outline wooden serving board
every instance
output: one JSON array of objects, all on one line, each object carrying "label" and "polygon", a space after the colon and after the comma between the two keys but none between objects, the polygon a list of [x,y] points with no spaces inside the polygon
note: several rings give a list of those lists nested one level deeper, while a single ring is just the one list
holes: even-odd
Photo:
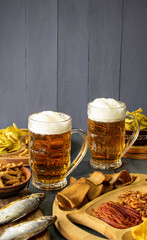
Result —
[{"label": "wooden serving board", "polygon": [[[40,209],[38,207],[38,209],[32,212],[26,216],[19,220],[16,220],[18,221],[12,223],[6,224],[0,227],[0,233],[1,235],[3,231],[9,227],[22,222],[29,221],[38,217],[43,216],[43,215]],[[11,202],[16,200],[22,197],[27,195],[27,191],[24,190],[16,196],[10,197],[11,198],[0,199],[0,208]],[[45,231],[31,238],[31,240],[50,240],[49,233],[48,235],[48,230],[45,230]]]},{"label": "wooden serving board", "polygon": [[132,159],[144,160],[147,160],[147,153],[143,154],[145,153],[136,154],[138,153],[130,153],[128,152],[122,157]]},{"label": "wooden serving board", "polygon": [[147,159],[147,145],[143,145],[141,146],[132,146],[123,157],[125,158],[136,159]]},{"label": "wooden serving board", "polygon": [[131,232],[131,228],[123,229],[118,229],[111,226],[95,217],[90,215],[90,211],[93,207],[96,210],[99,205],[105,202],[112,201],[116,202],[118,200],[118,196],[122,193],[128,190],[144,192],[147,192],[147,175],[139,174],[132,174],[137,176],[137,179],[130,185],[113,190],[98,197],[92,201],[86,204],[85,206],[78,210],[69,211],[65,211],[61,210],[58,206],[57,200],[55,199],[53,206],[53,214],[57,216],[57,220],[55,224],[60,233],[67,239],[70,240],[100,240],[105,239],[96,236],[85,231],[78,227],[74,224],[72,223],[77,223],[83,225],[96,231],[107,237],[108,239],[115,240],[133,240],[133,238]]},{"label": "wooden serving board", "polygon": [[29,157],[25,157],[16,156],[12,157],[0,157],[0,163],[5,164],[5,165],[10,163],[14,163],[17,164],[21,162],[23,162],[23,166],[29,166]]}]

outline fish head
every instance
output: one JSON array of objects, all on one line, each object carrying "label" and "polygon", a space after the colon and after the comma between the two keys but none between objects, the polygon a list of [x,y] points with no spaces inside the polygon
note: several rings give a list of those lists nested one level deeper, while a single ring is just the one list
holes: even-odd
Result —
[{"label": "fish head", "polygon": [[45,198],[45,194],[43,193],[35,193],[31,195],[32,197],[38,199],[39,202],[42,202]]},{"label": "fish head", "polygon": [[48,226],[52,225],[53,224],[54,224],[57,219],[57,216],[43,216],[39,218],[41,221],[47,221],[48,222]]},{"label": "fish head", "polygon": [[47,217],[49,224],[49,225],[54,224],[57,219],[57,218],[56,214],[55,216],[47,216],[48,218]]}]

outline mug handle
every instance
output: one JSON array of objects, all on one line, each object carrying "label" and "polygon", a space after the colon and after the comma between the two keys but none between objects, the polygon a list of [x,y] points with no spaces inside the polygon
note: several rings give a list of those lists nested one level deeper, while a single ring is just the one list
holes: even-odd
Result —
[{"label": "mug handle", "polygon": [[83,141],[80,151],[75,159],[76,160],[73,160],[68,169],[67,174],[66,172],[66,177],[75,169],[82,160],[84,157],[87,151],[88,145],[87,140],[87,136],[85,132],[83,130],[79,129],[72,129],[71,135],[72,134],[78,133],[82,137]]},{"label": "mug handle", "polygon": [[139,134],[139,128],[140,130],[139,125],[137,118],[135,118],[137,117],[133,115],[129,113],[128,114],[127,112],[126,117],[129,118],[133,119],[135,128],[132,133],[127,142],[125,145],[125,149],[124,147],[122,154],[121,152],[121,157],[129,150],[137,138]]}]

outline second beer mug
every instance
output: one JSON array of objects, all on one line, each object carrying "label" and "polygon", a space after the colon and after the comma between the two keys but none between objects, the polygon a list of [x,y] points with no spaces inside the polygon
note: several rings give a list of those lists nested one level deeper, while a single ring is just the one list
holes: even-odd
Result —
[{"label": "second beer mug", "polygon": [[[66,178],[76,167],[80,162],[86,153],[87,149],[87,141],[86,134],[82,130],[78,129],[72,130],[71,128],[72,124],[72,120],[70,116],[66,114],[57,112],[49,111],[44,111],[44,112],[33,114],[29,116],[28,120],[29,138],[30,160],[30,165],[32,169],[33,173],[33,177],[32,184],[37,188],[46,190],[53,189],[59,189],[64,187],[67,182]],[[83,142],[80,152],[76,158],[71,164],[70,160],[71,140],[71,133],[78,133],[82,136]]]},{"label": "second beer mug", "polygon": [[[94,168],[105,169],[114,169],[120,167],[122,163],[121,158],[125,153],[132,145],[138,136],[139,132],[139,127],[137,119],[135,119],[133,115],[130,114],[126,116],[126,107],[125,103],[121,102],[111,99],[99,98],[88,104],[88,127],[87,131],[89,148],[91,152],[91,164]],[[127,144],[125,145],[125,117],[133,118],[135,123],[135,129]]]}]

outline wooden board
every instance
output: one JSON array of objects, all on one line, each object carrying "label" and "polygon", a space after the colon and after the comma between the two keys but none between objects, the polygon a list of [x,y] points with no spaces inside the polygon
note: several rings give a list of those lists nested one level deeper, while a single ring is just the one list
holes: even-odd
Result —
[{"label": "wooden board", "polygon": [[122,157],[127,158],[133,159],[137,159],[140,160],[138,159],[142,160],[146,160],[147,158],[147,154],[146,153],[144,154],[128,153],[128,152]]},{"label": "wooden board", "polygon": [[[31,220],[41,216],[43,216],[43,215],[40,209],[38,207],[38,209],[34,211],[28,215],[17,221],[12,223],[6,224],[5,225],[0,227],[0,233],[1,235],[3,231],[7,228],[14,225],[22,222]],[[27,191],[25,190],[24,190],[16,196],[10,197],[11,198],[0,199],[0,208],[11,202],[20,198],[26,195],[27,195]],[[33,240],[50,240],[48,232],[48,230],[45,230],[45,231],[37,235],[30,239]]]},{"label": "wooden board", "polygon": [[147,159],[147,145],[143,145],[141,146],[132,146],[123,157],[125,158],[136,159]]},{"label": "wooden board", "polygon": [[29,157],[18,157],[14,156],[16,157],[10,157],[12,158],[8,157],[8,158],[3,157],[5,158],[0,158],[0,163],[5,164],[11,163],[15,163],[18,164],[19,162],[23,162],[24,167],[25,166],[29,166]]},{"label": "wooden board", "polygon": [[138,145],[140,146],[132,146],[127,152],[127,153],[131,153],[144,154],[146,153],[147,155],[147,145],[142,145],[144,146]]},{"label": "wooden board", "polygon": [[102,238],[98,237],[83,230],[79,227],[72,223],[73,222],[80,224],[95,230],[96,231],[102,234],[108,238],[108,239],[115,240],[133,240],[133,237],[132,237],[130,228],[124,229],[118,229],[113,227],[102,221],[97,218],[90,215],[90,211],[92,208],[97,209],[98,206],[104,202],[113,201],[117,201],[120,194],[128,190],[136,191],[138,190],[142,192],[147,192],[147,175],[139,174],[132,174],[137,176],[137,178],[131,185],[113,190],[105,194],[104,194],[90,202],[80,209],[78,210],[69,211],[65,211],[61,210],[58,206],[57,200],[55,199],[53,206],[53,214],[57,216],[57,220],[55,224],[60,233],[67,239],[70,240],[101,240],[105,238]]}]

